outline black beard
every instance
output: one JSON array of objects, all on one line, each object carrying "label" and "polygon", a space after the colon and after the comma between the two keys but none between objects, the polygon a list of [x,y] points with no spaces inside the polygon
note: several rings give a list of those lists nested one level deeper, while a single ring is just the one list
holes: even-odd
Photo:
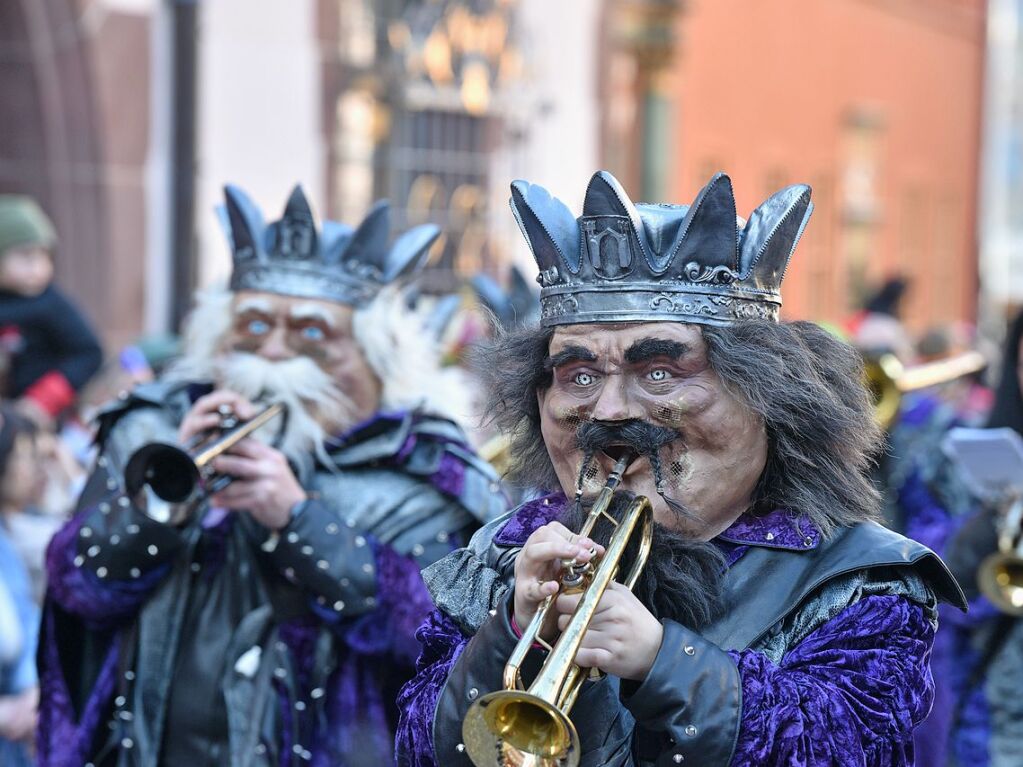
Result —
[{"label": "black beard", "polygon": [[[719,615],[722,609],[721,598],[726,561],[720,549],[712,543],[692,539],[655,522],[651,549],[646,563],[632,591],[642,604],[658,619],[670,619],[697,631]],[[561,521],[572,531],[580,530],[588,512],[578,503],[567,506]],[[615,495],[607,512],[617,520],[635,496],[627,491],[619,491]],[[635,559],[639,536],[634,532],[619,568],[619,574],[628,574]],[[599,520],[590,537],[605,547],[613,529],[608,520]]]}]

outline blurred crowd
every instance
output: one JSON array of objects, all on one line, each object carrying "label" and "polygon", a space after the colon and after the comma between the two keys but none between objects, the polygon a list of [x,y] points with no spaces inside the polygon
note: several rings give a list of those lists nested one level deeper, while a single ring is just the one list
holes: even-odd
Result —
[{"label": "blurred crowd", "polygon": [[[67,519],[94,461],[94,425],[97,412],[120,393],[154,379],[175,353],[175,342],[161,338],[126,347],[104,359],[97,335],[79,309],[52,281],[59,241],[46,214],[28,197],[0,195],[0,501],[0,765],[29,764],[39,696],[35,657],[45,583],[47,543]],[[939,444],[952,426],[1008,426],[1023,434],[1023,398],[1020,393],[1023,315],[1011,326],[1002,352],[983,349],[988,366],[917,390],[898,392],[897,412],[888,425],[888,450],[878,458],[877,481],[885,492],[888,524],[948,556],[953,540],[982,505],[962,487]],[[529,280],[513,269],[503,285],[480,275],[459,292],[446,296],[408,295],[408,309],[417,313],[454,391],[476,392],[471,350],[495,329],[535,322],[537,303]],[[844,326],[828,328],[860,349],[867,362],[893,356],[900,365],[870,382],[882,397],[888,387],[898,391],[898,372],[947,361],[979,348],[974,329],[960,325],[940,326],[915,337],[900,320],[900,307],[913,285],[896,276],[878,288]],[[926,726],[929,740],[920,744],[920,764],[944,764],[950,749],[955,729],[968,725],[961,700],[972,693],[964,685],[982,685],[983,669],[970,680],[960,674],[938,676],[939,696],[935,714]],[[505,441],[482,423],[471,400],[457,409],[476,449],[500,471],[507,458]],[[956,659],[954,647],[969,646],[975,626],[951,615],[945,641],[935,651],[936,665]],[[978,621],[992,613],[980,608]],[[976,600],[976,590],[963,584]]]}]

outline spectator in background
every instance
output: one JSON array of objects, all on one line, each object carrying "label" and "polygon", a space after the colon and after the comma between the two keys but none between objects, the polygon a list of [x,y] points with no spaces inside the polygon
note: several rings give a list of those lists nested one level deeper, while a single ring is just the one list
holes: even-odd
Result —
[{"label": "spectator in background", "polygon": [[8,538],[10,544],[20,557],[29,575],[33,600],[40,604],[45,591],[45,551],[50,539],[63,523],[62,516],[42,513],[41,506],[49,485],[55,481],[57,459],[55,453],[61,448],[52,434],[40,429],[32,420],[14,410],[10,405],[2,405],[0,412],[0,524]]},{"label": "spectator in background", "polygon": [[901,304],[911,284],[899,276],[887,280],[864,304],[864,308],[849,321],[847,329],[854,345],[868,355],[875,354],[892,353],[905,365],[914,364],[916,356],[913,343],[901,319]]},{"label": "spectator in background", "polygon": [[[917,766],[922,767],[962,767],[980,765],[991,767],[1018,767],[1023,749],[1023,701],[1018,688],[1023,679],[1023,619],[999,613],[992,603],[978,591],[977,574],[983,559],[997,548],[996,510],[973,497],[953,462],[937,449],[921,459],[900,492],[899,500],[906,516],[909,534],[941,552],[971,603],[967,615],[944,612],[933,650],[932,669],[936,685],[934,706],[930,717],[917,734]],[[1009,328],[993,407],[987,421],[986,428],[1012,428],[1023,436],[1023,313],[1019,314]]]},{"label": "spectator in background", "polygon": [[[31,763],[28,745],[35,727],[38,698],[38,684],[35,666],[35,652],[38,634],[38,608],[32,599],[30,582],[24,563],[12,544],[4,525],[0,524],[0,763],[5,767],[26,767]],[[9,413],[2,413],[3,422],[0,426],[0,440],[6,439],[10,434]]]},{"label": "spectator in background", "polygon": [[94,333],[80,312],[53,284],[53,251],[56,244],[56,236],[51,221],[30,197],[0,194],[0,358],[3,362],[3,380],[0,392],[5,398],[18,400],[19,409],[40,423],[52,421],[73,402],[77,392],[100,367],[103,352]]}]

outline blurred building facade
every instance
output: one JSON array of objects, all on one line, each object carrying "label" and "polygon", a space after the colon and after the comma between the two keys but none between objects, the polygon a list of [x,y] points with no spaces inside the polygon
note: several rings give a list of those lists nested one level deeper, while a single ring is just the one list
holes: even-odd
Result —
[{"label": "blurred building facade", "polygon": [[[668,200],[690,201],[716,170],[726,170],[734,180],[739,214],[745,216],[770,193],[791,182],[811,183],[816,209],[786,281],[786,316],[839,321],[848,315],[866,290],[889,275],[904,274],[913,281],[905,314],[916,330],[940,322],[973,319],[976,309],[977,275],[976,202],[985,35],[983,0],[831,0],[817,4],[790,0],[688,0],[684,3],[652,0],[610,0],[606,27],[618,60],[605,69],[604,153],[643,193],[666,191]],[[662,18],[669,9],[674,12],[673,39],[642,32],[643,18]],[[667,148],[658,164],[636,164],[650,140]],[[654,123],[633,132],[631,111]],[[623,115],[622,96],[632,102]]]},{"label": "blurred building facade", "polygon": [[[895,272],[913,278],[907,313],[914,327],[975,316],[977,287],[977,193],[985,46],[984,0],[760,0],[468,0],[6,0],[0,8],[0,190],[34,193],[53,214],[62,236],[57,275],[114,344],[176,324],[194,288],[224,279],[230,259],[213,212],[225,181],[242,185],[270,217],[278,215],[291,184],[303,183],[321,214],[356,222],[379,196],[393,199],[396,226],[435,220],[446,232],[434,255],[431,290],[449,289],[479,269],[502,278],[510,261],[531,265],[507,206],[508,182],[517,176],[542,184],[577,209],[589,174],[599,166],[617,173],[634,198],[688,202],[716,169],[732,174],[741,216],[785,183],[812,183],[816,210],[786,284],[786,315],[841,321],[868,286]],[[985,259],[1015,276],[1012,215],[1023,221],[1023,202],[1003,205],[1006,237],[985,246]],[[1002,200],[1013,179],[995,173],[1006,148],[1023,146],[1006,138],[986,163],[987,198]],[[1019,107],[1001,105],[1000,115],[1018,120]],[[990,0],[1017,8],[1023,0]]]},{"label": "blurred building facade", "polygon": [[81,303],[106,336],[125,340],[139,330],[146,305],[147,237],[152,61],[152,3],[134,0],[6,0],[0,4],[0,192],[26,193],[37,197],[55,221],[60,239],[56,256],[57,280]]},{"label": "blurred building facade", "polygon": [[178,324],[194,289],[223,281],[230,269],[229,255],[213,209],[221,201],[223,183],[237,183],[250,193],[268,216],[277,216],[292,184],[302,183],[323,215],[357,223],[376,199],[389,196],[396,228],[433,220],[446,232],[435,250],[428,289],[447,290],[481,269],[502,277],[509,261],[529,259],[507,208],[508,181],[520,176],[543,183],[568,199],[581,198],[585,179],[598,162],[596,46],[600,4],[577,0],[552,5],[542,0],[288,0],[9,0],[0,8],[0,190],[33,193],[54,216],[62,238],[57,277],[85,307],[112,346]]}]

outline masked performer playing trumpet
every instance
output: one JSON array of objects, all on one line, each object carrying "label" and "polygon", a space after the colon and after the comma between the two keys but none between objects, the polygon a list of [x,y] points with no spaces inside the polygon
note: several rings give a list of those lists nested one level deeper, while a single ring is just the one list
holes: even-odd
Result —
[{"label": "masked performer playing trumpet", "polygon": [[[202,295],[188,330],[186,357],[162,381],[136,390],[101,415],[101,455],[71,521],[54,540],[48,554],[50,585],[41,651],[43,700],[38,752],[44,765],[160,765],[197,767],[227,765],[385,765],[393,759],[394,695],[412,673],[417,650],[413,635],[431,605],[418,571],[463,543],[478,522],[504,511],[492,471],[469,451],[457,426],[434,413],[445,396],[417,328],[408,322],[394,281],[417,270],[437,230],[421,226],[390,242],[387,204],[380,203],[356,230],[330,221],[318,229],[301,189],[294,190],[282,219],[265,227],[257,209],[239,189],[228,187],[225,210],[234,261],[230,290]],[[183,477],[179,453],[167,448],[139,450],[155,443],[193,443],[196,437],[232,442],[240,432],[220,433],[225,415],[244,425],[266,407],[260,400],[285,403],[287,414],[263,426],[264,439],[246,438],[202,464],[204,480],[193,492],[170,492]]]},{"label": "masked performer playing trumpet", "polygon": [[[779,323],[780,280],[811,211],[809,188],[797,185],[778,192],[738,226],[730,180],[718,174],[690,206],[634,205],[609,173],[592,177],[580,219],[542,189],[519,181],[512,185],[512,207],[540,268],[541,327],[509,333],[497,342],[490,358],[492,412],[511,433],[519,480],[551,491],[477,533],[470,545],[428,568],[424,575],[438,608],[418,633],[425,647],[417,677],[402,690],[398,761],[413,765],[631,765],[905,765],[913,762],[912,730],[928,714],[933,688],[928,663],[938,601],[962,602],[961,594],[936,555],[875,523],[880,501],[864,473],[878,437],[857,353],[811,323]],[[626,467],[609,512],[620,517],[649,499],[655,522],[650,554],[633,589],[611,582],[583,627],[569,620],[587,592],[567,587],[583,564],[596,561],[595,584],[613,545],[577,533],[596,496],[602,500]],[[553,715],[541,705],[497,708],[495,692],[519,683],[504,667],[515,650],[521,684],[537,697],[553,678],[572,675],[546,646],[582,631],[575,663],[605,675],[584,680],[576,698],[559,692]],[[610,569],[629,574],[638,560],[632,542]],[[550,599],[547,617],[534,635],[534,615]],[[576,741],[554,722],[569,713]]]}]

